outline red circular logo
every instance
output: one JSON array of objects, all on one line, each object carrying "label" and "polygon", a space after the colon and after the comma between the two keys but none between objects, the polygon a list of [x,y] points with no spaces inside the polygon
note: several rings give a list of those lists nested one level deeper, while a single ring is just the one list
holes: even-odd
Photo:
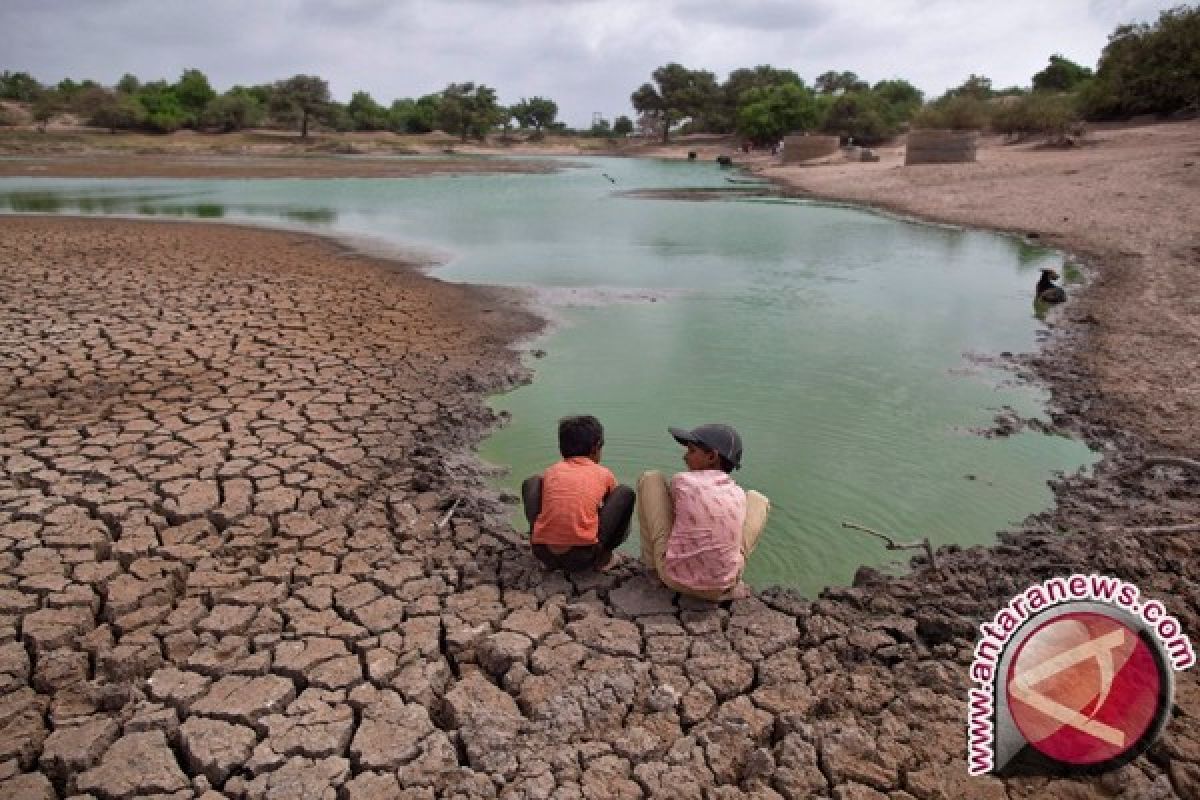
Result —
[{"label": "red circular logo", "polygon": [[1163,702],[1163,678],[1159,661],[1139,633],[1118,620],[1099,612],[1066,613],[1042,624],[1022,642],[1008,669],[1006,692],[1012,718],[1026,741],[1047,757],[1069,765],[1094,765],[1121,757],[1139,744],[1158,716]]}]

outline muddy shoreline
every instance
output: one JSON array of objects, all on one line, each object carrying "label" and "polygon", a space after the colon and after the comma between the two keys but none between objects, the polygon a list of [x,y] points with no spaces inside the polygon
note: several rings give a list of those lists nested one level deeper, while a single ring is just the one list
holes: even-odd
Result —
[{"label": "muddy shoreline", "polygon": [[[1130,529],[1194,515],[1196,480],[1168,468],[1125,479],[1119,471],[1162,443],[1121,425],[1086,365],[1098,324],[1056,325],[1053,343],[1015,366],[1051,383],[1060,422],[1107,449],[1095,476],[1058,482],[1058,506],[987,548],[943,548],[938,573],[917,560],[911,574],[893,579],[864,569],[850,588],[830,589],[811,602],[782,590],[718,607],[673,596],[629,565],[605,576],[547,576],[525,552],[500,499],[486,489],[469,450],[494,422],[482,396],[525,378],[508,346],[538,322],[495,305],[487,295],[378,265],[303,235],[152,223],[10,217],[0,221],[12,251],[0,260],[8,337],[0,365],[8,399],[0,409],[0,795],[39,797],[89,791],[103,798],[155,792],[180,797],[298,797],[333,786],[343,797],[891,797],[1191,797],[1200,785],[1200,695],[1191,672],[1179,676],[1172,726],[1148,755],[1111,775],[1076,780],[967,778],[964,731],[966,675],[978,624],[1029,583],[1076,569],[1119,575],[1164,601],[1189,632],[1200,631],[1194,537],[1139,534]],[[1098,278],[1071,313],[1104,314],[1092,299],[1112,266],[1096,255]]]}]

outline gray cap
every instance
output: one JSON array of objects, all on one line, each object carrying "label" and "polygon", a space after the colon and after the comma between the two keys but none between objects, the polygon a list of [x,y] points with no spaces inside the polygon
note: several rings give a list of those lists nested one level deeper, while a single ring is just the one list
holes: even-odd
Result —
[{"label": "gray cap", "polygon": [[690,430],[670,426],[667,431],[681,444],[698,444],[716,452],[730,462],[734,469],[739,469],[743,451],[741,438],[735,429],[729,425],[713,423],[702,425]]}]

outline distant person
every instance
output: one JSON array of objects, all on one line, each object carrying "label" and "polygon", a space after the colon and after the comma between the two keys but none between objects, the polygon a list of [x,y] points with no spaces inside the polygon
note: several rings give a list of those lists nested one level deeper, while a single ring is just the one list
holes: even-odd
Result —
[{"label": "distant person", "polygon": [[1040,277],[1035,289],[1035,296],[1037,301],[1054,304],[1065,302],[1067,298],[1064,289],[1053,282],[1061,277],[1055,269],[1045,268],[1040,271]]},{"label": "distant person", "polygon": [[553,569],[576,571],[592,568],[604,571],[614,563],[616,550],[628,536],[635,499],[634,491],[627,486],[618,485],[612,472],[599,464],[604,443],[603,426],[593,415],[563,417],[558,426],[559,448],[562,460],[550,466],[541,474],[526,479],[521,487],[525,514],[531,528],[532,552],[542,563]]},{"label": "distant person", "polygon": [[747,597],[750,591],[741,580],[746,560],[754,549],[764,527],[771,503],[759,492],[742,490],[730,475],[741,465],[742,443],[736,429],[724,424],[705,424],[694,429],[668,428],[669,433],[686,448],[683,459],[688,471],[675,474],[669,485],[660,471],[645,471],[638,480],[638,511],[642,542],[642,560],[668,587],[685,594],[712,601]]}]

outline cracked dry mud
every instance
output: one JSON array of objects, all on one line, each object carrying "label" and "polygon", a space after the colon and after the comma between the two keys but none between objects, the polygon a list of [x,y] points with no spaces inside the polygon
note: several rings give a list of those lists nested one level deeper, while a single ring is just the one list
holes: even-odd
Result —
[{"label": "cracked dry mud", "polygon": [[[1200,777],[1200,704],[1194,681],[1183,675],[1169,733],[1148,755],[1110,776],[1080,780],[966,778],[963,699],[975,625],[1026,584],[1075,563],[1119,574],[1168,599],[1188,630],[1198,631],[1195,554],[1177,538],[1120,541],[1098,554],[1083,536],[1025,535],[997,548],[946,552],[944,571],[891,579],[864,569],[853,588],[834,589],[812,603],[778,590],[720,607],[678,598],[628,564],[607,575],[548,575],[532,560],[468,451],[493,420],[481,396],[524,378],[507,345],[537,324],[501,294],[446,284],[301,236],[228,227],[67,219],[0,219],[0,798],[470,798],[984,798],[1194,796]],[[1065,502],[1039,524],[1079,528],[1104,495],[1101,477],[1058,487]],[[1137,496],[1168,494],[1153,475],[1113,515],[1136,514]]]}]

